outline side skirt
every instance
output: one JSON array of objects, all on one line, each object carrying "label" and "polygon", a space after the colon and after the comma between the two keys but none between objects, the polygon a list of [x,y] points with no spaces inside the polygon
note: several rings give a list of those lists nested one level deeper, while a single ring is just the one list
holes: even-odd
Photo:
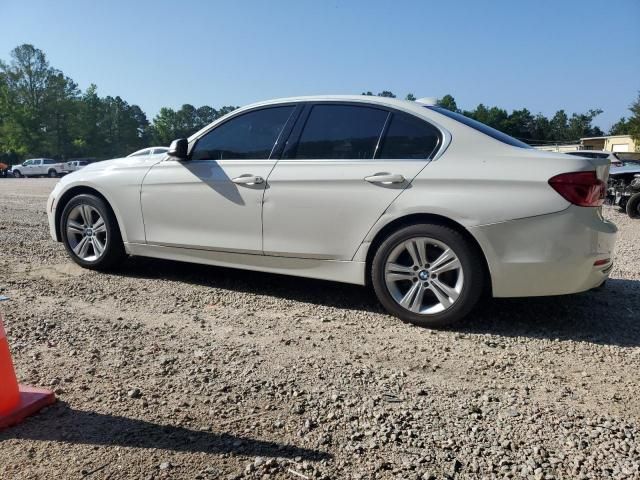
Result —
[{"label": "side skirt", "polygon": [[126,252],[132,255],[195,263],[241,269],[259,271],[362,285],[365,285],[365,262],[307,259],[214,251],[133,243],[125,243]]}]

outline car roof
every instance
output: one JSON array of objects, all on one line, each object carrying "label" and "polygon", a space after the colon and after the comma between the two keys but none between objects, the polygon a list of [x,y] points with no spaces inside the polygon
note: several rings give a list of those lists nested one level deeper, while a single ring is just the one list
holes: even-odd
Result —
[{"label": "car roof", "polygon": [[259,106],[284,103],[323,101],[335,101],[356,102],[377,104],[387,106],[404,108],[408,106],[416,106],[414,105],[424,106],[428,102],[419,102],[388,97],[383,97],[371,95],[314,95],[310,96],[284,97],[253,103],[241,108],[254,108]]},{"label": "car roof", "polygon": [[189,141],[197,137],[228,116],[233,116],[246,111],[261,107],[291,103],[312,102],[344,102],[359,103],[394,108],[430,119],[437,124],[450,122],[451,120],[445,118],[441,121],[440,119],[434,119],[430,111],[423,107],[435,104],[432,98],[425,98],[413,101],[394,98],[365,95],[312,95],[310,96],[301,96],[277,98],[254,103],[243,106],[218,119],[204,127],[190,136]]}]

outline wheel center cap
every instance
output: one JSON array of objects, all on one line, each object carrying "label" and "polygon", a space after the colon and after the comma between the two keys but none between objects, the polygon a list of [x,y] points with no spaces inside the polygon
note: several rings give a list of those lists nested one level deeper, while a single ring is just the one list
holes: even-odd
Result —
[{"label": "wheel center cap", "polygon": [[85,231],[85,235],[89,237],[93,236],[93,229],[89,228],[88,227]]},{"label": "wheel center cap", "polygon": [[424,270],[422,270],[418,273],[418,278],[419,276],[420,280],[426,280],[429,278],[429,274],[428,271]]}]

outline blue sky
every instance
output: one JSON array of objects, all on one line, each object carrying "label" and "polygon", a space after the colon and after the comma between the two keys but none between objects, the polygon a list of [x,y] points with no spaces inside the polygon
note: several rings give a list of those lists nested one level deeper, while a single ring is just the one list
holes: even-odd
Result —
[{"label": "blue sky", "polygon": [[522,0],[326,1],[318,0],[276,1],[216,1],[112,0],[96,1],[0,0],[0,58],[8,60],[10,50],[20,43],[31,43],[46,52],[51,64],[75,80],[82,89],[95,82],[101,95],[118,95],[141,106],[152,118],[162,106],[178,107],[182,104],[241,105],[264,99],[291,95],[391,90],[400,96],[412,91],[417,97],[453,94],[461,107],[469,109],[480,103],[513,109],[522,107],[549,115],[558,109],[581,112],[596,107],[605,111],[595,122],[605,129],[623,115],[640,90],[640,0]]}]

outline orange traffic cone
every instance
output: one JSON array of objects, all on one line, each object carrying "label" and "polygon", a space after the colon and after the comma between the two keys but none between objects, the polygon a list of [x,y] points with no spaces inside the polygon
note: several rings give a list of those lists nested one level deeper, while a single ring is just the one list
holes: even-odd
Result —
[{"label": "orange traffic cone", "polygon": [[52,391],[18,384],[14,369],[4,328],[2,314],[0,311],[0,430],[16,424],[25,419],[26,417],[35,413],[44,407],[55,402],[55,397]]}]

